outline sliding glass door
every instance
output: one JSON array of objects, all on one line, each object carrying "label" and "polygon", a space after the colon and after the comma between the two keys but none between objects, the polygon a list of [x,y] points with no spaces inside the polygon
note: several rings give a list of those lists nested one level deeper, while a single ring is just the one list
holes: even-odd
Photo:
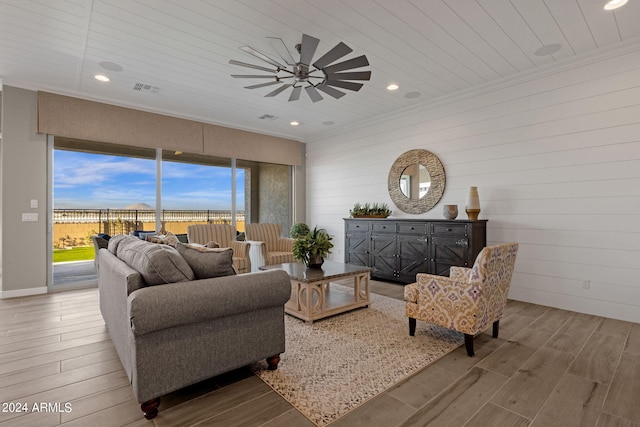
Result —
[{"label": "sliding glass door", "polygon": [[282,224],[283,234],[287,234],[291,224],[292,200],[292,171],[290,166],[239,160],[172,151],[150,149],[87,141],[82,141],[56,137],[50,145],[51,163],[51,219],[52,273],[49,280],[51,287],[57,290],[96,285],[97,279],[94,263],[95,252],[91,236],[102,234],[108,235],[171,231],[184,241],[188,225],[199,223],[226,223],[234,225],[241,238],[246,222],[273,222]]}]

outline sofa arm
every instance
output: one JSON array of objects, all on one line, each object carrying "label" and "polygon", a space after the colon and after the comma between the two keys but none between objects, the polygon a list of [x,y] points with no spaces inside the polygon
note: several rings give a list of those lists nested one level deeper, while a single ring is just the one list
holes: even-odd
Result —
[{"label": "sofa arm", "polygon": [[206,321],[225,316],[239,314],[267,307],[280,306],[284,309],[284,305],[290,297],[291,288],[289,276],[282,269],[262,272],[206,279],[147,287],[138,290],[129,295],[127,306],[131,329],[136,336],[159,330]]}]

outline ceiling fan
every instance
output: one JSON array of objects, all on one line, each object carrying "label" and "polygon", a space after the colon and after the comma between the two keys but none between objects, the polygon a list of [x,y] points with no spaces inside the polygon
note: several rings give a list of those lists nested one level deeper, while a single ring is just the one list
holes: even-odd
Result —
[{"label": "ceiling fan", "polygon": [[233,65],[237,65],[271,73],[271,75],[231,75],[231,77],[241,78],[271,79],[269,82],[244,87],[248,89],[254,89],[278,84],[281,85],[264,96],[273,97],[292,87],[288,102],[299,100],[303,88],[314,103],[323,99],[320,91],[334,98],[339,99],[347,93],[335,88],[357,91],[364,85],[353,81],[369,81],[371,76],[371,71],[345,71],[368,66],[369,62],[364,54],[360,56],[340,62],[335,62],[354,51],[343,42],[339,43],[313,63],[312,61],[320,40],[311,36],[303,34],[301,43],[295,46],[300,58],[296,62],[281,38],[268,37],[280,58],[275,59],[249,46],[241,46],[241,50],[271,65],[271,68],[233,60],[228,61]]}]

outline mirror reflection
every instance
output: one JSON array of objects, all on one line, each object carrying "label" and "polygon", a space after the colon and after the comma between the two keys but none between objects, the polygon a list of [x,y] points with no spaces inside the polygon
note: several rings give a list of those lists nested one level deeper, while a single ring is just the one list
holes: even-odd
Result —
[{"label": "mirror reflection", "polygon": [[421,164],[413,164],[406,167],[401,174],[399,185],[402,192],[405,196],[413,200],[417,200],[426,195],[429,190],[431,183],[431,178],[429,173],[425,166]]}]

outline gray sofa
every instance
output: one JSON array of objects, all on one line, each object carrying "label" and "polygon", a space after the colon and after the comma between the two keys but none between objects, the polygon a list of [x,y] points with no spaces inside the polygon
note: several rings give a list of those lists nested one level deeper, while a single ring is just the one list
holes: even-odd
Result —
[{"label": "gray sofa", "polygon": [[[129,236],[114,236],[109,242],[108,248],[99,249],[99,282],[100,308],[111,338],[146,418],[150,419],[157,415],[160,396],[206,379],[266,358],[270,369],[277,369],[279,354],[285,351],[284,305],[290,296],[290,279],[283,270],[236,275],[226,270],[225,263],[231,264],[231,256],[224,251],[198,250],[204,254],[185,254],[193,249],[186,246],[177,248],[143,241]],[[212,264],[216,264],[214,269],[228,276],[196,279]],[[212,257],[214,262],[202,262]]]}]

